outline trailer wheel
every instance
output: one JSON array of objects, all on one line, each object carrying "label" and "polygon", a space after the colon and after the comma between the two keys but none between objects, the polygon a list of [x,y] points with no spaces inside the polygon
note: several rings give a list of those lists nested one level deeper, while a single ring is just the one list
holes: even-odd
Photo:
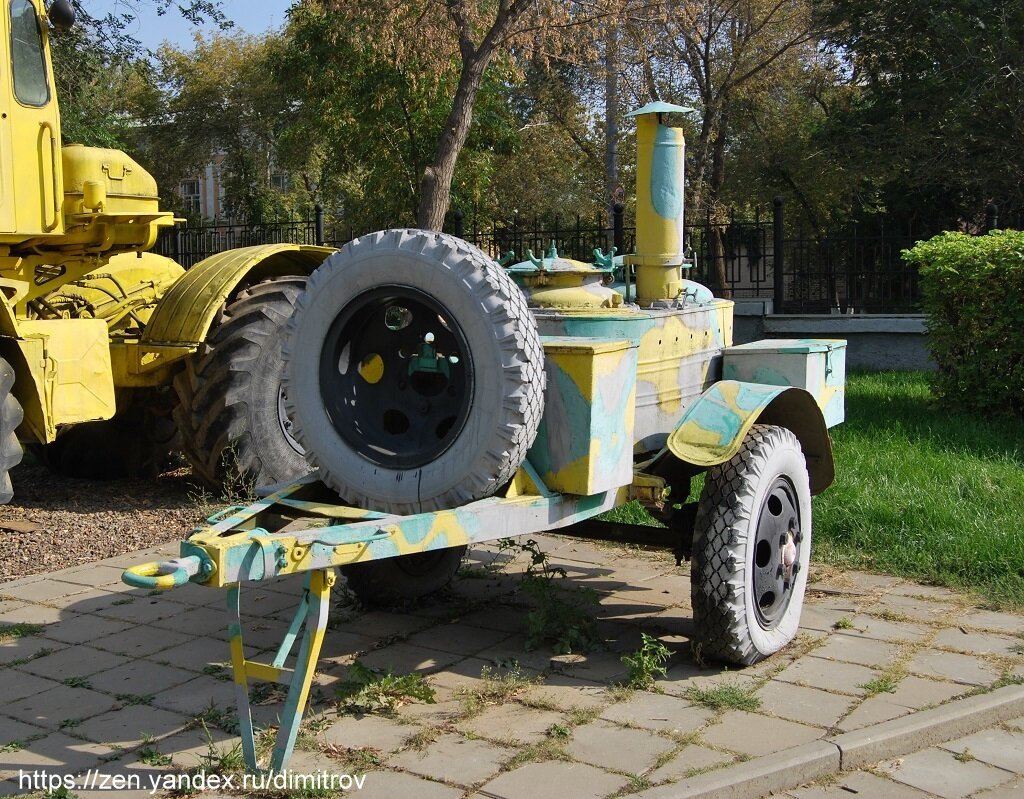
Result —
[{"label": "trailer wheel", "polygon": [[808,472],[800,445],[794,433],[779,426],[753,425],[739,452],[729,461],[709,470],[696,516],[691,584],[696,643],[703,657],[747,665],[759,661],[786,645],[797,633],[804,596],[811,543],[811,508]]},{"label": "trailer wheel", "polygon": [[543,408],[543,352],[535,322],[519,289],[496,263],[477,248],[451,236],[420,230],[389,230],[360,237],[327,259],[310,277],[309,288],[300,299],[286,338],[288,407],[294,415],[296,435],[323,481],[351,504],[389,513],[409,514],[450,508],[494,494],[517,471],[534,439]]},{"label": "trailer wheel", "polygon": [[0,504],[7,504],[13,498],[13,490],[9,471],[21,462],[23,451],[15,432],[23,418],[23,410],[12,392],[15,376],[14,370],[5,359],[0,358]]},{"label": "trailer wheel", "polygon": [[216,490],[230,482],[246,488],[294,479],[309,471],[302,448],[291,434],[291,420],[286,413],[281,352],[285,326],[306,283],[305,276],[275,277],[242,290],[226,307],[202,357],[191,359],[174,381],[179,401],[174,416],[181,434],[183,450],[197,477]]},{"label": "trailer wheel", "polygon": [[452,581],[468,548],[461,546],[430,551],[340,567],[349,588],[363,604],[390,606],[421,598],[441,590]]}]

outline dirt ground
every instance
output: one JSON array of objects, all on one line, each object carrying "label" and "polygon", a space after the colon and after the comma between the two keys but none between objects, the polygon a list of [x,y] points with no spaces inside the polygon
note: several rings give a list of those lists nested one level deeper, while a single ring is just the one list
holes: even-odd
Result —
[{"label": "dirt ground", "polygon": [[180,468],[151,479],[104,481],[74,480],[57,475],[41,466],[25,463],[11,471],[15,494],[11,503],[0,507],[0,583],[26,575],[65,568],[180,539],[201,521],[215,502],[192,481],[190,468]]}]

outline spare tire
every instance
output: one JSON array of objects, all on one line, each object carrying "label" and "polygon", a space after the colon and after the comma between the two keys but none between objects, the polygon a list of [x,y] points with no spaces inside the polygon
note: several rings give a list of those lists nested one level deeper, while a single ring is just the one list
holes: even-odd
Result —
[{"label": "spare tire", "polygon": [[544,379],[543,352],[535,321],[522,294],[500,266],[474,246],[452,236],[422,230],[404,229],[378,232],[354,240],[330,257],[313,273],[292,317],[284,346],[287,409],[294,423],[294,434],[323,481],[352,505],[384,512],[406,514],[451,508],[495,493],[518,469],[535,437],[543,407]]}]

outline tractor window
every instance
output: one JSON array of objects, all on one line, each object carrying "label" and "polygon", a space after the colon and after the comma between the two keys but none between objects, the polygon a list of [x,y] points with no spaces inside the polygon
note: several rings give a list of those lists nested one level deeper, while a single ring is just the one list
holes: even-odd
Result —
[{"label": "tractor window", "polygon": [[46,105],[50,96],[43,47],[42,35],[35,6],[28,0],[12,0],[10,7],[12,68],[16,98],[23,104],[38,107]]}]

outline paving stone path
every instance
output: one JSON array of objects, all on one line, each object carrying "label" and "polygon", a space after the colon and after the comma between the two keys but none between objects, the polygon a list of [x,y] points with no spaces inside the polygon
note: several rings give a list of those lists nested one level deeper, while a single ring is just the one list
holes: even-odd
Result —
[{"label": "paving stone path", "polygon": [[[397,613],[336,607],[315,684],[314,703],[291,765],[295,772],[366,774],[360,799],[601,799],[632,794],[648,799],[691,796],[755,796],[782,789],[791,797],[1023,797],[1024,617],[981,609],[957,593],[890,577],[815,569],[798,640],[785,651],[750,669],[730,670],[704,664],[689,648],[690,617],[688,572],[666,556],[553,536],[534,537],[567,576],[561,587],[592,589],[592,613],[606,647],[581,658],[553,658],[549,649],[527,650],[524,630],[532,600],[518,590],[524,559],[504,564],[495,547],[478,547],[446,596]],[[233,687],[221,665],[226,659],[224,593],[191,585],[159,596],[120,583],[123,567],[177,552],[164,548],[0,585],[0,624],[28,634],[0,639],[0,795],[26,793],[18,778],[25,772],[133,777],[144,787],[110,794],[95,787],[73,790],[80,797],[149,797],[149,780],[200,766],[233,766]],[[394,716],[340,714],[334,697],[355,659],[372,668],[427,675],[437,702],[404,704]],[[255,652],[277,647],[302,583],[292,578],[243,590],[247,645]],[[637,650],[646,631],[673,651],[667,674],[651,691],[624,691],[627,672],[620,656]],[[274,726],[283,695],[261,686],[255,689],[257,725]]]}]

